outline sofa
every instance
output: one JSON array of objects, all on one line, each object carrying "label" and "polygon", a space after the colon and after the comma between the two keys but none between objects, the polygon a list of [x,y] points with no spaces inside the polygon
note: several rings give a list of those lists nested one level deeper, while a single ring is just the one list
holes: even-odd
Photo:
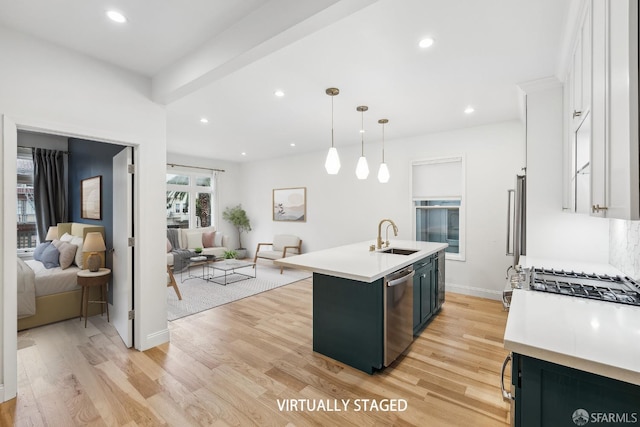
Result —
[{"label": "sofa", "polygon": [[194,252],[197,247],[202,248],[202,254],[207,255],[214,255],[218,258],[222,258],[224,254],[228,249],[228,237],[216,231],[215,227],[211,226],[212,227],[176,229],[167,229],[177,234],[177,240],[180,247],[176,248],[171,243],[169,237],[167,237],[167,265],[174,266],[174,251],[178,249],[187,249]]}]

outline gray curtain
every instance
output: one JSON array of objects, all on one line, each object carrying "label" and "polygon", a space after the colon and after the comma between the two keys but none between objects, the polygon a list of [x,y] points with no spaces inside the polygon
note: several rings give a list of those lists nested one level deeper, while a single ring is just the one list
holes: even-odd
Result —
[{"label": "gray curtain", "polygon": [[35,148],[33,152],[34,170],[34,192],[37,230],[41,243],[46,236],[49,226],[55,225],[60,222],[68,222],[68,216],[67,187],[68,189],[67,154],[62,151]]}]

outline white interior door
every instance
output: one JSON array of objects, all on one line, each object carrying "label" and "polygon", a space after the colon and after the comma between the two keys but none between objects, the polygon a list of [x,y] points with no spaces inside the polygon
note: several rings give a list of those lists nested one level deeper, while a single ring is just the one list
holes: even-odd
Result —
[{"label": "white interior door", "polygon": [[127,347],[133,347],[133,321],[128,314],[133,310],[133,276],[132,272],[133,258],[133,249],[128,243],[129,237],[133,237],[132,205],[133,189],[133,174],[129,173],[128,168],[132,161],[132,147],[127,147],[113,157],[113,239],[112,284],[113,305],[110,307],[111,321]]}]

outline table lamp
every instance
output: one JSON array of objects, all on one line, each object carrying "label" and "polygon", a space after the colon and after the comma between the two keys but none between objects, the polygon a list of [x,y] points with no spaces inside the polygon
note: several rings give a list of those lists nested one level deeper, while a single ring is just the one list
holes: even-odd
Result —
[{"label": "table lamp", "polygon": [[50,226],[48,230],[47,234],[45,238],[45,241],[51,241],[58,238],[58,230],[57,226]]},{"label": "table lamp", "polygon": [[100,232],[90,232],[86,235],[83,247],[83,252],[91,252],[90,256],[87,259],[87,264],[89,271],[94,272],[98,271],[101,265],[102,261],[101,257],[98,253],[106,250],[105,242]]}]

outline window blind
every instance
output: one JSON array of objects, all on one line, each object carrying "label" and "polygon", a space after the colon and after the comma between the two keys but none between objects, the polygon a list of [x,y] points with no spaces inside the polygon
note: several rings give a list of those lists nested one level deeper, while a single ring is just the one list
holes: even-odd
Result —
[{"label": "window blind", "polygon": [[464,185],[463,181],[464,173],[463,175],[462,157],[452,157],[418,162],[414,162],[412,166],[412,195],[413,199],[462,198],[463,190]]}]

